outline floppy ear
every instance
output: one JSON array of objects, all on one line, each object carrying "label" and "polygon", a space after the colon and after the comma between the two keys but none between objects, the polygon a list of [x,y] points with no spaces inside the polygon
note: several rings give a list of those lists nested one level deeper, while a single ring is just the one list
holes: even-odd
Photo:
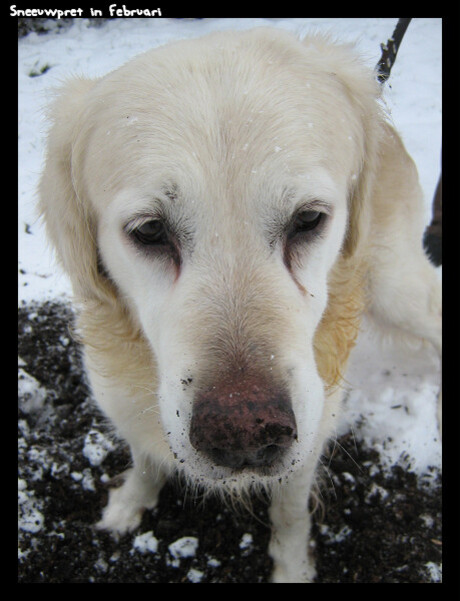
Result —
[{"label": "floppy ear", "polygon": [[39,185],[39,208],[45,222],[48,235],[56,250],[59,261],[70,277],[76,298],[104,300],[108,295],[113,296],[110,283],[98,270],[98,259],[95,222],[91,209],[83,194],[79,194],[81,172],[76,166],[75,147],[84,148],[85,140],[81,137],[88,137],[89,129],[84,122],[88,94],[98,81],[84,79],[76,79],[69,82],[61,89],[57,98],[51,106],[49,111],[52,122],[48,137],[46,164]]}]

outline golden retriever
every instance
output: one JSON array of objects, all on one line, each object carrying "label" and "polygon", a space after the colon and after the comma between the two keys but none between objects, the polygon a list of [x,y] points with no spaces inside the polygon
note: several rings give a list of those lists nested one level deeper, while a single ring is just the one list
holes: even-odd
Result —
[{"label": "golden retriever", "polygon": [[259,485],[270,490],[272,534],[269,551],[274,561],[273,582],[313,582],[315,566],[307,551],[310,525],[308,501],[318,459],[338,417],[343,389],[339,386],[365,310],[385,327],[431,342],[441,354],[441,297],[437,275],[422,251],[423,211],[417,172],[397,133],[386,121],[379,102],[380,89],[374,74],[355,54],[354,48],[315,34],[301,41],[289,33],[262,28],[249,31],[217,33],[198,39],[181,41],[147,52],[99,80],[77,79],[67,82],[52,107],[47,159],[40,185],[40,208],[60,260],[70,276],[79,311],[78,326],[84,345],[85,362],[96,401],[131,448],[133,464],[120,488],[112,490],[99,526],[119,534],[137,528],[143,509],[154,507],[166,476],[179,471],[194,485],[238,496]]}]

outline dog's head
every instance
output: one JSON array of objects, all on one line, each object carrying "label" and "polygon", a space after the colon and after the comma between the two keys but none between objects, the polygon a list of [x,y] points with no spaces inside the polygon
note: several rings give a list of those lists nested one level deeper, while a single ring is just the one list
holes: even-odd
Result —
[{"label": "dog's head", "polygon": [[346,322],[350,293],[336,289],[332,307],[327,285],[338,264],[351,265],[366,235],[368,216],[366,203],[375,161],[378,128],[377,83],[346,46],[334,45],[317,36],[301,43],[286,33],[261,29],[252,32],[216,34],[203,39],[181,42],[146,53],[98,81],[77,80],[69,85],[53,107],[55,124],[51,132],[47,164],[41,183],[41,204],[50,234],[79,297],[123,305],[150,345],[159,380],[158,398],[164,430],[177,461],[190,475],[212,481],[258,477],[276,479],[318,452],[318,434],[329,420],[324,390],[333,383],[325,364],[332,361],[340,371],[340,342],[335,340],[341,315]]}]

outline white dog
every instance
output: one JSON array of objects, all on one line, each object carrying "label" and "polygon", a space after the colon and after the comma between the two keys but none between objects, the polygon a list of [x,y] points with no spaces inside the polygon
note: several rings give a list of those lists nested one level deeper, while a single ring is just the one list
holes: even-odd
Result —
[{"label": "white dog", "polygon": [[336,423],[342,395],[340,384],[364,309],[385,326],[431,342],[441,353],[441,307],[439,279],[422,251],[422,202],[416,169],[396,132],[385,121],[378,104],[379,88],[373,73],[356,57],[352,48],[315,35],[301,42],[289,33],[265,28],[235,33],[216,33],[201,39],[181,41],[146,53],[99,80],[77,79],[68,83],[53,106],[47,160],[40,187],[41,207],[49,235],[72,282],[79,309],[78,326],[84,343],[86,364],[96,400],[131,447],[133,463],[121,488],[113,490],[99,526],[118,534],[137,528],[143,509],[154,507],[166,476],[180,469],[192,483],[237,496],[257,485],[270,488],[272,533],[269,550],[274,562],[273,582],[311,582],[315,576],[314,565],[307,552],[310,524],[308,501],[319,456]]}]

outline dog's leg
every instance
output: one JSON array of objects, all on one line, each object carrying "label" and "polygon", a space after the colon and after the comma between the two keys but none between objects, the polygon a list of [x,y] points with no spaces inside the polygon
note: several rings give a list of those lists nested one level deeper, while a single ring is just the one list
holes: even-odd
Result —
[{"label": "dog's leg", "polygon": [[371,277],[372,299],[369,309],[370,315],[380,324],[388,328],[396,328],[401,332],[430,342],[441,357],[442,349],[442,319],[441,288],[439,279],[434,269],[419,248],[415,253],[413,248],[401,249],[399,254],[400,262],[395,256],[391,256],[391,262],[383,264],[379,261],[373,265]]},{"label": "dog's leg", "polygon": [[308,506],[309,497],[314,475],[314,467],[309,466],[292,475],[286,484],[278,488],[274,492],[270,510],[270,517],[272,524],[272,532],[269,547],[269,552],[274,562],[274,568],[271,579],[272,583],[304,583],[313,582],[316,573],[313,562],[308,555],[308,546],[310,530],[310,514]]},{"label": "dog's leg", "polygon": [[141,457],[135,457],[133,452],[134,460],[134,467],[125,472],[125,481],[121,487],[110,490],[108,504],[104,510],[102,519],[96,524],[96,528],[110,531],[115,536],[134,530],[140,523],[144,509],[151,509],[156,506],[161,489],[166,479],[166,475],[158,467]]},{"label": "dog's leg", "polygon": [[[393,246],[392,250],[381,247],[373,264],[370,281],[371,287],[371,302],[368,313],[379,324],[389,331],[393,330],[429,342],[435,349],[441,360],[442,352],[442,315],[441,286],[437,273],[424,254],[420,245],[411,245],[402,233],[401,237],[396,241],[393,235]],[[440,392],[438,399],[437,415],[439,431],[441,431],[442,408]]]}]

